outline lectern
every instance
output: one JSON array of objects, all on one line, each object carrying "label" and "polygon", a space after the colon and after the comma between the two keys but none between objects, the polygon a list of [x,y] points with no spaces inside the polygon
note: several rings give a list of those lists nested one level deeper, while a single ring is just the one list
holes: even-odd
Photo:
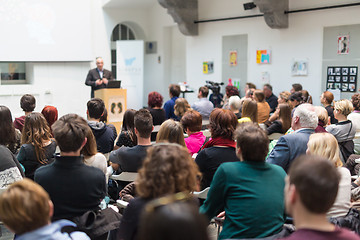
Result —
[{"label": "lectern", "polygon": [[127,108],[127,93],[126,89],[113,89],[115,88],[110,89],[104,88],[105,89],[100,89],[95,91],[94,94],[95,98],[99,98],[103,100],[108,114],[108,123],[109,123],[113,124],[116,128],[118,133],[120,133],[122,123],[123,119],[123,116]]}]

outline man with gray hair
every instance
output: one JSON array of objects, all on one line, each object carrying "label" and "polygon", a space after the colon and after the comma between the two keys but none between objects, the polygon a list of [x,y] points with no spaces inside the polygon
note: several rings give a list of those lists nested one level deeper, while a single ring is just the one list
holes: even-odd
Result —
[{"label": "man with gray hair", "polygon": [[267,162],[281,166],[286,172],[287,172],[293,160],[297,157],[301,155],[306,153],[307,145],[310,136],[314,131],[317,126],[318,122],[318,118],[315,112],[315,108],[310,104],[302,104],[297,107],[294,113],[291,124],[294,133],[285,135],[280,138],[275,146],[267,158]]},{"label": "man with gray hair", "polygon": [[99,89],[106,88],[108,81],[114,80],[113,79],[111,71],[107,70],[103,68],[104,63],[102,58],[97,56],[96,61],[96,68],[90,70],[86,78],[85,84],[89,86],[91,86],[91,98],[94,98],[94,91]]}]

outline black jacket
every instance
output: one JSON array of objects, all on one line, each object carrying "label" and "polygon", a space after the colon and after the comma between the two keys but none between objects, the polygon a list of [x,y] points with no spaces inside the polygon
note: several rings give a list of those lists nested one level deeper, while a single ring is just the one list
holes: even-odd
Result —
[{"label": "black jacket", "polygon": [[[97,68],[96,68],[89,70],[88,74],[86,78],[85,84],[89,86],[91,86],[91,98],[95,97],[94,96],[94,91],[99,89],[106,88],[106,85],[104,84],[98,85],[98,86],[95,84],[96,80],[101,79],[99,72]],[[103,78],[107,78],[109,80],[113,80],[112,74],[111,71],[104,69],[103,70]]]}]

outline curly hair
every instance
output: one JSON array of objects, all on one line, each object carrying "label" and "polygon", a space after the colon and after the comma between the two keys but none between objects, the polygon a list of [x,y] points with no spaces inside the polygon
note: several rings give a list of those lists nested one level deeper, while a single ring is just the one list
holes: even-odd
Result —
[{"label": "curly hair", "polygon": [[138,177],[136,181],[136,191],[138,196],[143,198],[150,199],[156,198],[168,194],[180,192],[191,192],[197,189],[198,183],[197,179],[200,173],[196,164],[192,159],[186,148],[177,144],[169,143],[159,143],[148,149],[147,156],[144,161],[142,168],[138,172]]},{"label": "curly hair", "polygon": [[354,110],[355,110],[359,111],[360,109],[360,95],[359,93],[355,93],[357,94],[352,95],[351,99],[352,105],[353,103]]},{"label": "curly hair", "polygon": [[179,117],[181,118],[187,111],[191,109],[190,105],[189,104],[185,98],[178,98],[177,100],[176,98],[174,109],[174,114]]},{"label": "curly hair", "polygon": [[163,98],[161,94],[157,92],[153,91],[148,94],[148,106],[151,108],[157,107],[161,107],[163,103]]},{"label": "curly hair", "polygon": [[212,138],[218,137],[222,137],[227,139],[231,139],[233,138],[233,134],[236,128],[238,123],[237,118],[234,113],[229,110],[216,108],[211,112],[209,120],[209,127],[211,134]]},{"label": "curly hair", "polygon": [[226,90],[226,95],[229,97],[237,95],[238,97],[239,95],[239,90],[234,86],[228,85],[227,87],[226,85],[225,92]]}]

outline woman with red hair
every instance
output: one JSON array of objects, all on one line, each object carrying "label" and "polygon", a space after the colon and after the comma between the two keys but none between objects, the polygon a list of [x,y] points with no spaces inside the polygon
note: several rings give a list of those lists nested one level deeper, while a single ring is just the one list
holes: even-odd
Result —
[{"label": "woman with red hair", "polygon": [[[153,91],[155,92],[150,92],[148,95],[148,109],[150,112],[153,118],[153,126],[160,125],[166,120],[166,116],[165,111],[162,107],[163,102],[163,98],[160,93]],[[155,141],[156,139],[156,132],[153,132],[151,135],[151,141]]]},{"label": "woman with red hair", "polygon": [[56,121],[57,121],[58,117],[58,112],[56,107],[52,106],[45,106],[41,112],[45,118],[50,128],[51,128],[52,124]]}]

